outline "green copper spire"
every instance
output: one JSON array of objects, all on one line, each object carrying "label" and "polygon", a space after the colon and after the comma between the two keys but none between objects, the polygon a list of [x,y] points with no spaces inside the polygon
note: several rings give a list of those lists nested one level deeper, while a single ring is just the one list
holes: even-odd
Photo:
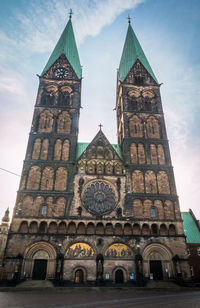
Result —
[{"label": "green copper spire", "polygon": [[49,69],[62,54],[64,54],[71,65],[76,74],[79,79],[82,77],[82,69],[80,63],[78,52],[76,44],[72,25],[71,18],[71,16],[63,32],[48,61],[41,75],[42,77]]},{"label": "green copper spire", "polygon": [[157,84],[158,82],[145,55],[139,42],[130,24],[130,19],[129,22],[128,29],[125,42],[121,59],[118,74],[120,81],[123,82],[131,69],[135,63],[138,58],[140,61],[155,81]]}]

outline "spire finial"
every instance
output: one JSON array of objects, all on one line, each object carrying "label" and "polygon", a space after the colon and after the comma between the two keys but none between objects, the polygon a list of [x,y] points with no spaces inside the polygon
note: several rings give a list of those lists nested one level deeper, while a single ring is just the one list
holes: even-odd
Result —
[{"label": "spire finial", "polygon": [[101,131],[101,128],[104,126],[100,123],[99,126]]},{"label": "spire finial", "polygon": [[129,14],[127,18],[128,20],[128,24],[131,24],[131,18]]},{"label": "spire finial", "polygon": [[69,19],[71,19],[73,14],[73,12],[71,8],[70,7],[69,14]]}]

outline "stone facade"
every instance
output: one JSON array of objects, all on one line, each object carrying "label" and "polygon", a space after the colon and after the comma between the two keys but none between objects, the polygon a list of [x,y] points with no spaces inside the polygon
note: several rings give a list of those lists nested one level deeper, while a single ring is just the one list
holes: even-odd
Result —
[{"label": "stone facade", "polygon": [[[22,175],[5,253],[5,279],[12,279],[17,271],[17,279],[55,279],[79,283],[84,282],[107,281],[119,283],[149,279],[173,279],[184,274],[185,280],[190,278],[185,239],[168,144],[160,95],[159,86],[138,59],[123,82],[118,79],[117,86],[117,100],[116,104],[118,135],[118,145],[111,145],[103,133],[101,128],[90,144],[77,144],[81,100],[81,80],[77,76],[66,56],[62,54],[40,79],[39,87]],[[60,68],[68,72],[61,77],[56,77],[55,71]]]}]

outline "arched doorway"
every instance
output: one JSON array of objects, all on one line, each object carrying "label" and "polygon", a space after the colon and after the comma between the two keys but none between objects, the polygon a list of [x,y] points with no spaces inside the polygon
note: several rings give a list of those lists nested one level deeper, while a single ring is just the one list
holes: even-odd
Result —
[{"label": "arched doorway", "polygon": [[115,275],[115,283],[117,284],[121,284],[124,282],[124,278],[123,271],[121,269],[117,269],[119,270],[116,270]]},{"label": "arched doorway", "polygon": [[55,278],[56,260],[56,252],[52,245],[46,242],[37,242],[28,247],[27,248],[25,252],[24,257],[22,271],[22,277],[27,278],[31,278],[35,280],[38,280],[51,279]]},{"label": "arched doorway", "polygon": [[171,277],[173,276],[173,270],[172,257],[171,253],[167,247],[159,243],[154,243],[147,245],[144,250],[142,255],[143,259],[143,270],[145,274],[145,277],[148,278],[155,280],[167,280]]},{"label": "arched doorway", "polygon": [[85,282],[84,281],[84,274],[82,269],[78,269],[78,271],[77,269],[75,273],[75,277],[74,282],[77,284]]}]

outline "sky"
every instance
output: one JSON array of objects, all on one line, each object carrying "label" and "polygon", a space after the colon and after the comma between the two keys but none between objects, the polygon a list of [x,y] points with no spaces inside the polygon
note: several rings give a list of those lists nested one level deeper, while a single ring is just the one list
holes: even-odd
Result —
[{"label": "sky", "polygon": [[16,175],[0,170],[0,218],[8,206],[12,212],[15,201],[20,179],[21,172],[27,144],[38,87],[38,77],[41,73],[68,20],[68,12],[71,7],[74,13],[72,20],[81,63],[83,67],[82,96],[82,106],[80,118],[79,137],[79,142],[90,142],[98,131],[98,124],[103,123],[103,131],[111,143],[117,143],[116,132],[116,117],[114,109],[116,100],[116,75],[119,65],[128,25],[126,17],[130,14],[132,26],[159,82],[163,83],[161,87],[161,94],[177,188],[181,210],[186,212],[190,207],[198,219],[200,219],[200,139],[199,135],[200,127],[200,59],[199,55],[200,45],[200,0],[194,0],[65,0],[9,0],[5,1],[0,0],[0,119],[1,126],[0,133],[1,146],[0,151],[0,167],[18,175]]}]

